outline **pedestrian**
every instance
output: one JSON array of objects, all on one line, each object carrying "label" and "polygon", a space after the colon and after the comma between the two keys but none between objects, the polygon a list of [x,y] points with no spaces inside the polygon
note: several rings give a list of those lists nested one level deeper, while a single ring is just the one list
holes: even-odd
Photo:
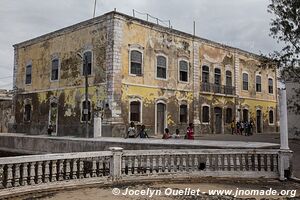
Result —
[{"label": "pedestrian", "polygon": [[131,121],[130,126],[128,129],[127,133],[125,137],[125,139],[128,138],[135,138],[136,134],[136,131],[135,126],[133,121],[132,123]]},{"label": "pedestrian", "polygon": [[187,127],[186,139],[193,140],[194,140],[194,128],[193,123],[190,123],[188,129]]},{"label": "pedestrian", "polygon": [[237,121],[236,125],[237,135],[241,135],[241,125],[240,121]]},{"label": "pedestrian", "polygon": [[47,131],[49,136],[51,136],[53,131],[53,127],[51,123],[48,127],[48,130]]},{"label": "pedestrian", "polygon": [[240,133],[241,131],[241,135],[243,135],[244,128],[245,126],[244,127],[245,123],[245,121],[244,123],[242,120],[241,125],[240,131],[241,129]]},{"label": "pedestrian", "polygon": [[246,122],[245,120],[244,125],[245,136],[249,136],[249,124],[247,120]]},{"label": "pedestrian", "polygon": [[250,121],[250,135],[253,135],[253,132],[254,122],[252,118]]},{"label": "pedestrian", "polygon": [[165,128],[165,129],[162,139],[169,139],[173,136],[171,136],[168,128]]},{"label": "pedestrian", "polygon": [[176,129],[175,133],[172,135],[172,138],[175,139],[180,139],[180,133],[179,129]]},{"label": "pedestrian", "polygon": [[141,130],[140,130],[138,135],[137,136],[137,137],[144,138],[149,138],[148,134],[147,134],[145,129],[145,125],[143,125],[141,126]]},{"label": "pedestrian", "polygon": [[235,122],[236,121],[232,120],[231,125],[231,130],[233,136],[235,132]]}]

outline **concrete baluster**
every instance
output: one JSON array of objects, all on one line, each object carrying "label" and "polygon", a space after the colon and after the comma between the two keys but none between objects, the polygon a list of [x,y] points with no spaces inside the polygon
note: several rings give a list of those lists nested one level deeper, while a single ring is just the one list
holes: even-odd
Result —
[{"label": "concrete baluster", "polygon": [[264,154],[260,154],[260,170],[262,171],[266,171],[265,159],[265,155]]},{"label": "concrete baluster", "polygon": [[273,171],[277,172],[278,170],[278,155],[277,154],[273,154]]},{"label": "concrete baluster", "polygon": [[13,178],[12,165],[13,164],[8,164],[7,167],[7,177],[6,184],[6,188],[8,188],[12,187]]},{"label": "concrete baluster", "polygon": [[112,180],[117,180],[121,179],[122,175],[121,170],[121,163],[123,152],[123,148],[119,147],[110,147],[109,149],[111,150],[112,154],[112,158],[110,160],[110,175],[112,178]]},{"label": "concrete baluster", "polygon": [[158,173],[161,173],[162,171],[162,167],[163,163],[162,165],[163,160],[162,162],[162,157],[160,154],[158,157]]},{"label": "concrete baluster", "polygon": [[58,160],[57,171],[58,181],[62,181],[63,179],[64,169],[64,165],[63,164],[64,160]]},{"label": "concrete baluster", "polygon": [[[254,154],[254,171],[258,171],[259,167],[258,159],[258,155],[256,154]],[[260,170],[262,170],[262,156],[260,153]]]},{"label": "concrete baluster", "polygon": [[151,163],[150,162],[150,157],[148,156],[146,156],[146,174],[150,174]]},{"label": "concrete baluster", "polygon": [[186,155],[182,155],[182,169],[183,171],[187,171],[187,164],[186,159]]},{"label": "concrete baluster", "polygon": [[220,154],[218,155],[217,156],[217,170],[222,171],[223,166],[222,165],[222,155]]},{"label": "concrete baluster", "polygon": [[65,180],[69,180],[70,178],[71,169],[70,164],[71,161],[67,159],[65,161]]},{"label": "concrete baluster", "polygon": [[35,169],[35,165],[36,163],[35,162],[31,162],[29,166],[29,185],[31,185],[35,184],[35,175],[36,177]]},{"label": "concrete baluster", "polygon": [[242,171],[246,171],[246,161],[245,154],[242,154],[241,157],[242,167]]},{"label": "concrete baluster", "polygon": [[152,160],[152,173],[155,174],[157,173],[157,165],[156,160],[157,160],[155,155],[154,157],[153,155]]},{"label": "concrete baluster", "polygon": [[170,172],[174,172],[175,170],[174,171],[175,165],[174,156],[172,155],[170,155],[170,165],[169,170]]},{"label": "concrete baluster", "polygon": [[229,165],[230,163],[229,168],[230,171],[234,171],[235,165],[234,166],[234,161],[233,154],[229,154],[229,161],[230,162]]},{"label": "concrete baluster", "polygon": [[77,169],[78,163],[77,162],[78,160],[77,159],[73,159],[72,162],[72,179],[77,179],[77,172],[78,174]]},{"label": "concrete baluster", "polygon": [[16,163],[18,164],[14,164],[14,169],[15,167],[14,174],[14,187],[16,187],[20,186],[20,165],[22,164]]},{"label": "concrete baluster", "polygon": [[228,160],[228,154],[227,154],[225,155],[224,156],[224,171],[228,171],[229,167]]},{"label": "concrete baluster", "polygon": [[180,155],[177,155],[176,158],[176,172],[181,171],[182,171],[181,159]]},{"label": "concrete baluster", "polygon": [[50,161],[45,161],[44,164],[44,182],[47,183],[51,180],[49,179],[50,177],[50,164],[49,166]]},{"label": "concrete baluster", "polygon": [[199,159],[198,155],[196,155],[194,156],[193,167],[193,171],[198,171],[199,167]]},{"label": "concrete baluster", "polygon": [[121,167],[122,172],[121,170],[123,176],[126,175],[125,170],[126,166],[126,162],[125,157],[122,157],[122,169]]},{"label": "concrete baluster", "polygon": [[39,161],[38,163],[37,161],[36,167],[37,165],[36,174],[37,172],[36,176],[37,176],[36,180],[37,184],[38,184],[42,183],[43,179],[42,181],[43,175],[42,164],[43,163]]},{"label": "concrete baluster", "polygon": [[268,154],[266,155],[267,159],[266,162],[267,160],[266,166],[267,164],[267,171],[271,171],[271,160],[270,156],[272,155]]},{"label": "concrete baluster", "polygon": [[133,173],[136,174],[138,173],[138,160],[137,156],[134,156],[134,168]]},{"label": "concrete baluster", "polygon": [[84,163],[82,159],[79,159],[78,165],[79,163],[78,168],[78,177],[79,179],[83,179],[84,177]]},{"label": "concrete baluster", "polygon": [[239,171],[241,170],[241,166],[240,157],[241,159],[240,155],[236,154],[235,156],[236,160],[236,170]]},{"label": "concrete baluster", "polygon": [[0,165],[0,189],[3,189],[4,187],[4,165]]},{"label": "concrete baluster", "polygon": [[252,159],[252,155],[251,154],[247,154],[248,162],[247,166],[248,164],[248,171],[252,171],[253,170]]},{"label": "concrete baluster", "polygon": [[210,158],[211,156],[210,155],[206,155],[206,164],[205,171],[211,171],[211,165]]},{"label": "concrete baluster", "polygon": [[56,160],[52,160],[51,163],[51,182],[53,182],[57,181],[57,176],[56,178],[57,174],[57,161]]}]

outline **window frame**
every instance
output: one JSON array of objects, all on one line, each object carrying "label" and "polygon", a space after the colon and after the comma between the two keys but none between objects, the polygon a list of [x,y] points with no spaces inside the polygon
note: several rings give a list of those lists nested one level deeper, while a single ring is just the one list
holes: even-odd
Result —
[{"label": "window frame", "polygon": [[[82,123],[84,123],[87,122],[82,120],[83,116],[83,104],[85,101],[85,100],[84,98],[81,102],[81,109],[80,122]],[[90,104],[90,108],[89,112],[90,110],[90,116],[91,114],[89,121],[88,119],[88,123],[91,123],[93,117],[92,112],[92,102],[89,98],[88,101]]]},{"label": "window frame", "polygon": [[[222,71],[220,67],[215,67],[214,70],[214,83],[215,85],[219,85],[220,87],[222,84]],[[216,76],[219,76],[219,83],[217,84],[216,81],[216,79],[217,81]],[[219,73],[216,73],[216,70],[220,70]]]},{"label": "window frame", "polygon": [[[168,57],[164,54],[156,54],[155,63],[155,79],[160,80],[164,80],[164,81],[168,80]],[[166,78],[157,77],[157,72],[158,64],[157,66],[158,62],[157,64],[158,58],[160,56],[161,56],[165,58],[166,60]]]},{"label": "window frame", "polygon": [[[204,124],[210,124],[210,123],[211,119],[210,121],[211,116],[210,105],[206,104],[202,104],[201,109],[201,123]],[[204,107],[208,107],[208,122],[205,122],[203,121],[204,117],[203,116],[204,112],[203,111]]]},{"label": "window frame", "polygon": [[130,98],[129,103],[128,112],[129,110],[128,115],[128,122],[130,123],[132,122],[131,117],[131,103],[134,102],[139,102],[140,104],[140,109],[139,107],[140,116],[139,114],[140,121],[132,121],[136,124],[142,124],[143,122],[143,120],[142,113],[143,115],[142,110],[143,112],[142,106],[143,108],[142,104],[143,106],[142,102],[143,103],[141,99],[131,99]]},{"label": "window frame", "polygon": [[93,61],[93,56],[94,58],[93,52],[90,48],[89,50],[85,50],[82,55],[83,56],[82,59],[82,63],[83,61],[81,71],[82,71],[81,75],[84,76],[85,76],[84,72],[85,58],[85,54],[89,52],[91,52],[91,73],[86,76],[92,76],[93,74],[93,70],[94,66]]},{"label": "window frame", "polygon": [[[178,120],[180,124],[187,124],[189,120],[189,114],[188,116],[189,111],[188,113],[189,109],[189,107],[187,103],[183,103],[179,104],[179,120]],[[181,106],[186,106],[186,122],[182,122],[181,119]]]},{"label": "window frame", "polygon": [[[189,61],[187,59],[181,58],[178,60],[178,81],[181,83],[189,83],[190,78],[189,77],[190,73],[189,70],[190,72],[189,67]],[[181,71],[180,66],[180,62],[182,62],[182,61],[187,63],[187,81],[182,81],[180,78],[180,73]]]},{"label": "window frame", "polygon": [[[50,75],[50,82],[56,82],[60,80],[60,59],[57,57],[56,57],[52,59],[51,60]],[[58,66],[57,71],[58,69],[58,75],[57,79],[52,79],[53,65],[52,65],[54,60],[58,60]]]},{"label": "window frame", "polygon": [[[234,118],[233,112],[233,108],[229,107],[228,106],[225,110],[225,123],[229,124],[230,123],[231,123]],[[231,118],[228,122],[228,109],[232,110],[231,111]]]},{"label": "window frame", "polygon": [[[204,83],[210,83],[210,76],[209,78],[210,74],[210,67],[207,65],[202,65],[201,70],[202,74],[201,72],[201,82]],[[204,82],[204,80],[203,76],[204,78],[203,74],[206,73],[207,73],[208,77],[208,81],[206,82]],[[208,68],[208,71],[204,71],[203,68],[206,67]]]},{"label": "window frame", "polygon": [[[227,69],[225,72],[225,86],[227,86],[232,87],[233,85],[233,80],[232,71]],[[230,77],[231,81],[230,85],[227,85],[227,78]],[[226,72],[230,72],[230,76],[226,74],[228,73]]]},{"label": "window frame", "polygon": [[[28,64],[25,66],[25,85],[31,85],[32,83],[32,63]],[[30,65],[31,69],[30,76],[30,81],[31,82],[27,83],[27,69]]]},{"label": "window frame", "polygon": [[[255,77],[255,90],[257,93],[261,93],[262,91],[262,78],[260,74],[256,74]],[[257,81],[257,77],[260,77],[260,91],[257,90],[257,83],[258,85]]]},{"label": "window frame", "polygon": [[[272,77],[268,77],[268,94],[273,95],[274,95],[274,79]],[[270,92],[270,87],[269,80],[272,80],[272,92]]]},{"label": "window frame", "polygon": [[[242,72],[242,90],[245,91],[249,91],[249,76],[248,72]],[[247,89],[244,89],[244,74],[248,75],[247,76]]]},{"label": "window frame", "polygon": [[[131,76],[143,76],[144,74],[144,67],[143,63],[144,57],[143,51],[138,48],[130,48],[129,51],[129,65],[128,74]],[[141,53],[142,58],[141,63],[141,74],[135,74],[131,73],[132,62],[131,61],[131,55],[132,51],[136,51],[140,53]]]}]

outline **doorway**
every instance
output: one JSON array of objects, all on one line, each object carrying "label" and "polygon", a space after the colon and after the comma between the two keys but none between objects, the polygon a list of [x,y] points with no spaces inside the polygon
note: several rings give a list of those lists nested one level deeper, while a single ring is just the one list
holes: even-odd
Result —
[{"label": "doorway", "polygon": [[159,134],[163,134],[164,132],[164,130],[166,122],[166,105],[163,103],[157,103],[157,110],[156,117],[157,115],[156,122],[156,133]]},{"label": "doorway", "polygon": [[58,107],[57,103],[53,102],[50,104],[49,115],[49,124],[48,122],[49,126],[51,124],[53,128],[52,136],[53,135],[55,135],[56,137],[57,133],[57,129],[58,125],[57,127],[58,119]]},{"label": "doorway", "polygon": [[262,114],[261,110],[257,110],[256,113],[256,123],[257,133],[262,133]]},{"label": "doorway", "polygon": [[248,109],[243,109],[243,122],[248,122],[249,117],[249,113]]},{"label": "doorway", "polygon": [[215,118],[215,134],[221,134],[222,132],[222,109],[218,107],[216,107],[214,108]]}]

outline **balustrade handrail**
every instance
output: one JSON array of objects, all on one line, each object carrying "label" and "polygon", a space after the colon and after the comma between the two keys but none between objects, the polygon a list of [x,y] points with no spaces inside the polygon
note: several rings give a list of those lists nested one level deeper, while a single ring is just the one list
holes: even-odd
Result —
[{"label": "balustrade handrail", "polygon": [[4,157],[0,158],[0,165],[9,164],[15,164],[29,162],[52,161],[51,160],[71,159],[79,159],[86,158],[101,157],[112,156],[112,152],[110,151],[97,151],[93,152],[83,152],[63,153],[52,154],[34,155],[19,156],[11,157]]}]

